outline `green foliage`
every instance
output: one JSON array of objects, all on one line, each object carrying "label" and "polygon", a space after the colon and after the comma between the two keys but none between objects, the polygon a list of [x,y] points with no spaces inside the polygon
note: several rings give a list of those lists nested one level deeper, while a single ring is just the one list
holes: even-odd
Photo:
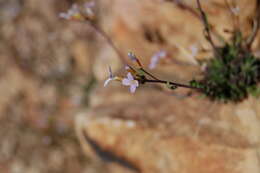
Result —
[{"label": "green foliage", "polygon": [[256,96],[260,96],[260,89],[256,86],[260,80],[260,60],[256,58],[248,51],[241,46],[242,35],[238,33],[234,38],[232,44],[226,44],[222,47],[217,49],[218,56],[208,61],[206,70],[205,71],[204,77],[201,81],[194,80],[190,82],[190,85],[201,89],[204,94],[214,100],[220,100],[225,102],[230,101],[240,101],[247,97],[250,94]]}]

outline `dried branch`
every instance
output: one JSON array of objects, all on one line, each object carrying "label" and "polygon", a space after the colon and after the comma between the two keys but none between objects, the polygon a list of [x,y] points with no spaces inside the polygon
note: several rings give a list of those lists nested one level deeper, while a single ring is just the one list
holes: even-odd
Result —
[{"label": "dried branch", "polygon": [[217,53],[217,49],[212,39],[211,33],[210,30],[210,26],[208,22],[206,14],[202,8],[200,1],[201,0],[197,0],[197,2],[198,8],[201,14],[201,19],[204,25],[204,29],[205,33],[204,33],[207,40],[208,40],[215,52],[216,53]]},{"label": "dried branch", "polygon": [[239,23],[239,19],[238,15],[237,15],[234,13],[230,4],[228,1],[229,0],[225,0],[225,2],[226,6],[230,13],[233,19],[234,19],[233,24],[234,30],[240,30],[239,26],[240,24]]},{"label": "dried branch", "polygon": [[127,61],[123,53],[116,47],[114,43],[111,39],[106,33],[105,31],[100,28],[100,27],[95,24],[91,22],[89,22],[90,26],[99,34],[104,38],[111,47],[116,53],[122,62],[123,64],[127,64]]},{"label": "dried branch", "polygon": [[200,17],[200,15],[191,7],[187,5],[180,0],[164,0],[166,1],[175,3],[178,7],[184,10],[188,11],[193,15],[199,19]]},{"label": "dried branch", "polygon": [[195,87],[188,85],[182,84],[174,82],[172,82],[161,80],[151,80],[145,79],[144,82],[151,83],[158,83],[167,84],[167,83],[174,86],[179,87],[187,88],[192,89],[201,90],[203,89]]},{"label": "dried branch", "polygon": [[257,0],[256,5],[256,16],[254,20],[252,32],[250,36],[248,38],[246,42],[246,46],[249,50],[251,47],[251,46],[255,39],[258,33],[260,26],[260,0]]}]

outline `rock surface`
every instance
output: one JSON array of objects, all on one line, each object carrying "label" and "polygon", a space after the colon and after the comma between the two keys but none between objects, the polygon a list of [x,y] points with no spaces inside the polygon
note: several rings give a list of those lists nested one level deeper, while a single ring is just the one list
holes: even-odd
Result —
[{"label": "rock surface", "polygon": [[[155,173],[159,172],[168,173],[172,172],[185,173],[191,172],[198,173],[258,173],[260,170],[260,117],[259,100],[251,98],[239,104],[218,104],[205,99],[200,99],[195,96],[188,98],[181,99],[153,89],[145,88],[141,89],[134,95],[122,91],[122,89],[111,87],[109,91],[102,89],[97,90],[92,103],[93,108],[86,113],[79,115],[76,123],[78,135],[85,152],[95,158],[97,155],[106,160],[129,168],[134,172],[151,173]],[[121,172],[116,169],[112,168],[111,172]],[[103,98],[109,98],[109,103]]]},{"label": "rock surface", "polygon": [[84,156],[74,133],[73,121],[76,113],[82,106],[87,92],[82,88],[88,85],[92,75],[91,64],[91,42],[85,42],[86,37],[89,40],[93,39],[93,32],[84,25],[75,23],[70,23],[59,18],[58,14],[68,8],[75,1],[57,0],[0,0],[0,102],[0,172],[9,173],[43,173],[60,172],[64,173],[79,172],[95,173],[99,171],[92,171],[91,161]]}]

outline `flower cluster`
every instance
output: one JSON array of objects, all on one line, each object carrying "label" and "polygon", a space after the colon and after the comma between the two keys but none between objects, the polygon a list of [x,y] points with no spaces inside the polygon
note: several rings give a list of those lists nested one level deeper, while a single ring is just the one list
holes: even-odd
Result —
[{"label": "flower cluster", "polygon": [[[112,72],[111,67],[109,67],[109,76],[107,80],[105,80],[104,85],[105,88],[107,86],[109,82],[114,81],[116,80],[121,82],[123,86],[129,86],[129,89],[131,93],[134,93],[139,85],[139,83],[138,79],[135,79],[136,72],[133,68],[128,65],[125,68],[127,72],[128,72],[126,77],[124,78],[116,76],[114,76]],[[133,61],[139,62],[139,61],[134,54],[130,53],[128,53],[128,57]]]},{"label": "flower cluster", "polygon": [[131,93],[135,93],[137,86],[138,88],[140,84],[151,83],[160,83],[164,84],[170,89],[175,89],[178,87],[193,88],[194,90],[194,87],[188,85],[176,83],[168,81],[161,80],[157,78],[150,73],[145,70],[142,65],[139,59],[132,53],[128,53],[128,57],[134,62],[137,64],[137,68],[136,66],[135,68],[128,65],[126,65],[125,69],[127,72],[127,73],[126,77],[122,77],[114,76],[110,67],[109,68],[109,76],[107,80],[105,80],[104,85],[105,88],[107,86],[109,82],[114,81],[119,81],[125,86],[129,86],[129,89]]},{"label": "flower cluster", "polygon": [[160,60],[165,58],[167,54],[166,51],[162,50],[158,52],[157,52],[151,57],[151,61],[149,65],[149,69],[154,69]]},{"label": "flower cluster", "polygon": [[83,21],[87,20],[92,21],[94,20],[95,16],[93,9],[95,7],[95,3],[92,1],[93,2],[88,2],[86,3],[82,6],[78,6],[77,4],[73,4],[71,8],[65,13],[63,12],[59,14],[60,17],[69,20],[76,20]]},{"label": "flower cluster", "polygon": [[[183,84],[159,79],[147,71],[146,71],[137,57],[132,53],[128,53],[128,56],[137,66],[132,67],[126,64],[126,73],[125,77],[114,76],[111,67],[109,67],[109,77],[104,83],[104,88],[112,81],[119,81],[123,85],[129,87],[130,92],[134,93],[141,84],[150,83],[157,83],[166,85],[171,90],[181,87],[199,90],[209,97],[213,99],[238,101],[247,97],[249,93],[259,92],[260,96],[260,90],[257,86],[260,81],[260,60],[254,56],[250,48],[258,33],[260,26],[260,6],[258,3],[256,10],[256,17],[254,21],[251,34],[245,40],[239,27],[239,17],[240,9],[234,2],[232,6],[226,1],[228,7],[234,20],[234,31],[231,43],[221,39],[221,41],[225,44],[221,46],[215,44],[215,36],[218,36],[214,31],[212,26],[209,22],[206,14],[203,10],[200,0],[196,0],[199,12],[201,16],[201,20],[204,26],[204,35],[206,39],[211,46],[213,51],[214,59],[206,62],[202,66],[202,70],[204,73],[204,77],[200,80],[191,80],[189,84]],[[75,4],[65,13],[60,13],[60,17],[70,20],[85,21],[99,34],[105,39],[125,65],[128,61],[124,59],[125,57],[119,49],[115,45],[110,37],[94,22],[95,16],[93,9],[96,4],[93,2],[89,2],[81,6]],[[202,61],[197,61],[196,57],[200,51],[196,45],[192,45],[187,49],[175,44],[175,46],[184,52],[194,63],[198,64]],[[149,67],[149,69],[154,69],[159,62],[161,60],[169,57],[167,51],[161,50],[152,55]],[[182,6],[184,6],[180,0],[172,1]]]},{"label": "flower cluster", "polygon": [[[139,85],[139,84],[138,80],[135,80],[134,77],[131,72],[128,72],[126,77],[124,78],[116,76],[113,75],[110,65],[109,68],[109,76],[107,80],[105,80],[104,85],[105,88],[109,83],[109,82],[114,81],[118,81],[122,82],[122,85],[129,86],[130,92],[133,93],[134,93],[136,89]],[[131,71],[129,66],[126,66],[126,70],[129,71]]]}]

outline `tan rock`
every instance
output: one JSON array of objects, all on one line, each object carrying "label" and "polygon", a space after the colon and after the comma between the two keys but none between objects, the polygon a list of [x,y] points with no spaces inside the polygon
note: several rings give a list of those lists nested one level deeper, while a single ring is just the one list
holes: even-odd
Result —
[{"label": "tan rock", "polygon": [[[146,88],[140,89],[133,95],[125,92],[118,88],[110,87],[110,93],[106,90],[102,92],[103,88],[96,92],[100,94],[94,94],[95,98],[104,98],[97,104],[92,102],[93,108],[89,111],[79,115],[76,123],[78,136],[86,154],[90,155],[94,158],[107,157],[106,160],[110,160],[113,164],[117,163],[133,170],[145,173],[171,172],[186,173],[190,172],[197,173],[258,173],[260,170],[260,137],[259,133],[260,123],[260,113],[257,107],[259,107],[259,100],[251,98],[239,104],[226,104],[214,103],[205,99],[200,99],[195,96],[190,98],[180,99],[162,92]],[[110,172],[120,172],[117,168]],[[116,96],[119,92],[121,97]],[[112,101],[108,103],[107,98]]]}]

